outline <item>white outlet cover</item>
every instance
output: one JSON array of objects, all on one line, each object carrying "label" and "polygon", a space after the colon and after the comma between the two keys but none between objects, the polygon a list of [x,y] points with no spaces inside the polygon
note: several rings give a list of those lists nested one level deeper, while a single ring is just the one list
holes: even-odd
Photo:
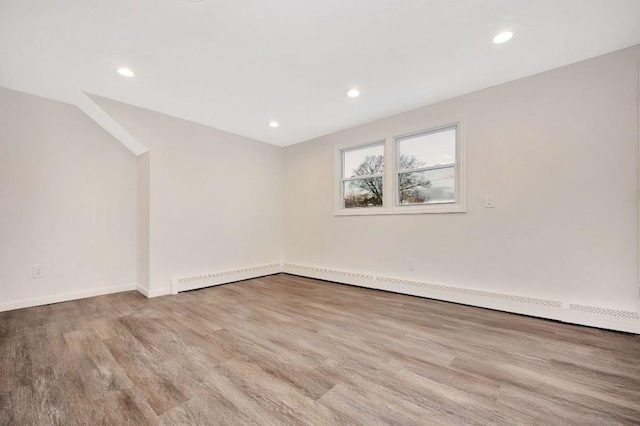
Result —
[{"label": "white outlet cover", "polygon": [[43,277],[43,272],[44,266],[42,265],[34,265],[32,268],[32,277],[34,278],[38,278]]},{"label": "white outlet cover", "polygon": [[485,208],[495,208],[495,195],[491,194],[486,194],[485,197]]}]

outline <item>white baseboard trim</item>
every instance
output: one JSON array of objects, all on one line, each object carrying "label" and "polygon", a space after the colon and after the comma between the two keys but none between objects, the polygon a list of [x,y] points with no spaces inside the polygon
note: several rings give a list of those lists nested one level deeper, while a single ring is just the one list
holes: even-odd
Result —
[{"label": "white baseboard trim", "polygon": [[555,320],[563,322],[632,333],[640,334],[640,312],[619,310],[568,303],[560,301],[523,296],[489,292],[435,284],[355,273],[296,264],[284,263],[281,272],[312,278],[369,288],[428,298],[508,312]]},{"label": "white baseboard trim", "polygon": [[92,297],[127,291],[136,290],[136,283],[128,283],[115,286],[95,289],[59,295],[36,298],[19,300],[20,301],[8,302],[0,304],[0,312],[26,308],[57,303]]},{"label": "white baseboard trim", "polygon": [[202,275],[189,277],[178,278],[171,280],[171,287],[170,292],[177,295],[179,292],[214,286],[233,282],[256,278],[263,276],[276,274],[282,272],[282,264],[278,263],[263,265]]},{"label": "white baseboard trim", "polygon": [[136,290],[143,295],[148,298],[149,298],[149,290],[145,287],[143,287],[138,284],[136,287]]},{"label": "white baseboard trim", "polygon": [[172,288],[168,287],[163,288],[150,290],[146,288],[139,285],[136,288],[137,291],[143,295],[148,298],[152,298],[161,296],[170,295],[171,293],[171,289]]}]

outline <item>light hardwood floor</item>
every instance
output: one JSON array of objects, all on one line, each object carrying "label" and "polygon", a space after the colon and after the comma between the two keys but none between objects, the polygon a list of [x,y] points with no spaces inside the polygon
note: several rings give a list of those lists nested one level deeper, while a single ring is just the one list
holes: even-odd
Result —
[{"label": "light hardwood floor", "polygon": [[574,425],[640,424],[640,337],[464,306],[285,275],[278,275],[149,300],[133,292],[0,313],[0,424],[7,425],[244,424],[270,425],[283,424],[329,425],[334,424],[507,424]]}]

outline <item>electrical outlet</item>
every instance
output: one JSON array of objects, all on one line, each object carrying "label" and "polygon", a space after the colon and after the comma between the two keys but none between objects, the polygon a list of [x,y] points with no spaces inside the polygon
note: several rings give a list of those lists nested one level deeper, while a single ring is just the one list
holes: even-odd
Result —
[{"label": "electrical outlet", "polygon": [[485,208],[495,208],[495,196],[492,194],[486,194],[485,197]]},{"label": "electrical outlet", "polygon": [[407,263],[407,269],[410,270],[414,270],[414,259],[412,258],[408,258]]},{"label": "electrical outlet", "polygon": [[44,269],[43,265],[34,265],[32,268],[32,277],[34,278],[38,278],[43,277],[43,269]]}]

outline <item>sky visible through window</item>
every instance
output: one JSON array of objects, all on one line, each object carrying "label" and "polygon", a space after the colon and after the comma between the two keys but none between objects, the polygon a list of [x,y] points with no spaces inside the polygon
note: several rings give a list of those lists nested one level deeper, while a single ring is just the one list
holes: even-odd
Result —
[{"label": "sky visible through window", "polygon": [[[363,162],[367,156],[371,156],[384,155],[384,143],[374,145],[370,145],[350,150],[344,152],[344,162],[343,177],[346,178],[355,176],[354,172]],[[379,171],[383,173],[383,170]]]},{"label": "sky visible through window", "polygon": [[[427,134],[398,139],[398,155],[414,156],[421,161],[421,167],[433,166],[443,164],[451,164],[455,163],[456,147],[456,128],[449,128],[444,130]],[[384,155],[384,143],[365,146],[350,150],[344,151],[344,161],[343,178],[355,177],[354,172],[363,162],[367,156],[371,156]]]},{"label": "sky visible through window", "polygon": [[455,162],[456,136],[456,130],[454,127],[438,132],[404,138],[398,140],[398,149],[400,155],[414,156],[424,163],[421,167],[433,166],[443,164],[451,164]]}]

